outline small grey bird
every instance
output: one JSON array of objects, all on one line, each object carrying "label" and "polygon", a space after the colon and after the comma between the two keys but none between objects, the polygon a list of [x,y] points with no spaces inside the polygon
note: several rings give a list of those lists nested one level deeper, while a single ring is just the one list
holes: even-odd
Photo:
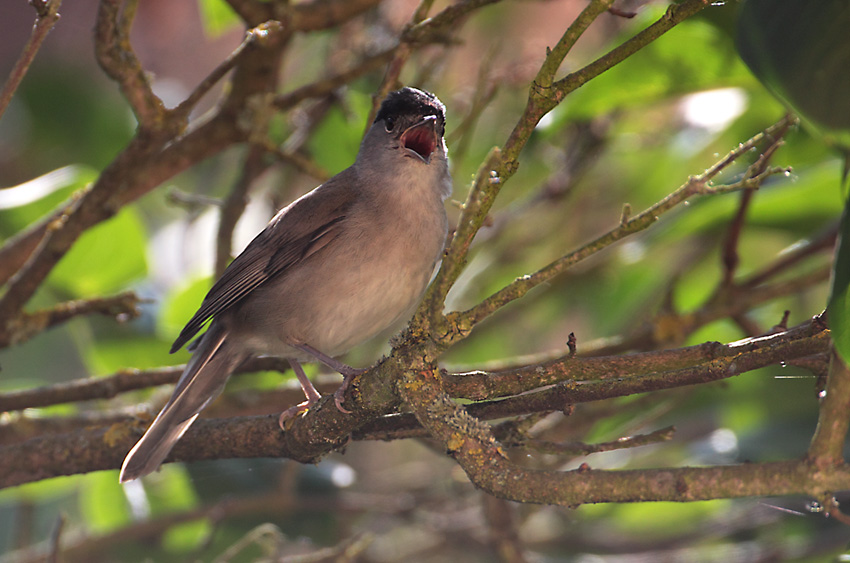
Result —
[{"label": "small grey bird", "polygon": [[142,438],[126,456],[119,477],[122,483],[155,471],[203,408],[220,393],[233,370],[249,356],[270,355],[288,358],[306,395],[307,401],[282,413],[280,422],[307,409],[321,398],[298,363],[316,359],[344,375],[343,384],[335,394],[336,406],[342,411],[343,392],[353,376],[363,372],[333,358],[409,317],[422,296],[442,254],[448,227],[444,203],[452,188],[444,140],[445,108],[436,96],[421,90],[405,88],[388,95],[362,142],[353,165],[278,212],[268,225],[226,269],[171,347],[173,352],[181,348],[212,318],[206,333],[189,347],[195,350],[171,397]]}]

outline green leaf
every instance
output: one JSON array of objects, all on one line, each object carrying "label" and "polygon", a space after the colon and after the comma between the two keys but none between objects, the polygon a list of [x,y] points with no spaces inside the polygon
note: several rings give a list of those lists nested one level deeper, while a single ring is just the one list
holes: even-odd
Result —
[{"label": "green leaf", "polygon": [[147,272],[146,251],[146,230],[134,209],[125,207],[113,218],[85,232],[54,269],[49,279],[53,285],[74,296],[92,296],[112,293],[125,288],[132,282],[144,276]]},{"label": "green leaf", "polygon": [[731,502],[727,500],[710,501],[687,503],[670,503],[666,502],[652,503],[636,503],[619,505],[613,515],[612,524],[617,528],[628,531],[633,534],[644,534],[648,537],[659,538],[681,534],[685,530],[696,530],[709,517],[720,514],[729,509]]},{"label": "green leaf", "polygon": [[[628,59],[628,64],[617,65],[570,94],[567,101],[553,111],[552,129],[557,130],[562,122],[580,119],[588,119],[614,111],[657,103],[663,98],[709,89],[745,84],[752,81],[743,65],[736,59],[731,41],[709,23],[694,20],[682,23],[659,40],[650,44]],[[641,18],[652,19],[659,14],[647,9]],[[711,46],[704,49],[694,49],[693,45]],[[634,22],[639,27],[647,22]]]},{"label": "green leaf", "polygon": [[243,24],[240,18],[224,0],[198,0],[198,4],[204,31],[211,37],[218,36],[234,28],[240,27]]},{"label": "green leaf", "polygon": [[850,199],[847,199],[843,213],[839,233],[839,237],[832,275],[832,284],[828,308],[828,316],[834,344],[836,350],[845,363],[850,363]]},{"label": "green leaf", "polygon": [[365,128],[365,121],[371,108],[371,98],[366,94],[350,91],[346,97],[347,104],[345,113],[337,104],[331,108],[308,143],[309,148],[318,164],[334,175],[354,163]]},{"label": "green leaf", "polygon": [[850,75],[847,71],[847,54],[850,50],[850,35],[846,32],[850,24],[850,4],[845,0],[822,0],[818,2],[804,2],[797,0],[748,0],[741,5],[737,38],[737,44],[741,57],[764,85],[815,129],[821,132],[830,143],[846,146],[850,143],[850,107],[846,102],[850,92]]},{"label": "green leaf", "polygon": [[117,471],[101,471],[85,475],[79,497],[80,509],[90,532],[104,533],[119,528],[130,523],[132,519],[127,503],[123,499],[123,494],[117,476]]},{"label": "green leaf", "polygon": [[171,526],[166,532],[163,537],[163,546],[170,551],[183,553],[201,548],[214,530],[214,528],[209,520],[205,518]]},{"label": "green leaf", "polygon": [[157,472],[147,477],[144,482],[153,514],[157,515],[178,510],[186,510],[197,506],[198,500],[189,477],[184,466],[179,464],[166,464]]},{"label": "green leaf", "polygon": [[69,496],[77,490],[82,477],[78,475],[73,475],[41,480],[4,489],[0,493],[0,504],[29,502],[30,503],[47,503],[63,497]]},{"label": "green leaf", "polygon": [[160,337],[170,341],[177,337],[181,330],[199,308],[204,297],[211,287],[212,282],[211,277],[207,276],[190,282],[186,285],[177,288],[164,300],[158,319],[157,332]]},{"label": "green leaf", "polygon": [[135,335],[127,338],[99,339],[84,348],[84,359],[91,374],[110,374],[126,368],[149,369],[177,363],[182,359],[182,354],[178,357],[169,355],[169,344],[163,340],[139,335]]}]

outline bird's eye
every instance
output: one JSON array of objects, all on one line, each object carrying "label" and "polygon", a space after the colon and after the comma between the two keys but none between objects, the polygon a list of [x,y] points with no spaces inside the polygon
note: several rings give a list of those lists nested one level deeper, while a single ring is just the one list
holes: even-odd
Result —
[{"label": "bird's eye", "polygon": [[392,131],[395,125],[395,121],[392,117],[389,117],[385,118],[385,127],[388,132]]}]

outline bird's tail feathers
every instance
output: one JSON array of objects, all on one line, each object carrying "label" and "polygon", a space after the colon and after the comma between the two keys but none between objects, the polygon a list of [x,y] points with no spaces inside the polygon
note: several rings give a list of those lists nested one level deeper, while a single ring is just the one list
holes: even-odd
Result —
[{"label": "bird's tail feathers", "polygon": [[178,382],[171,398],[139,441],[126,456],[120,472],[120,483],[132,480],[152,472],[160,466],[176,443],[196,419],[202,409],[219,395],[232,371],[244,360],[244,355],[227,343],[225,330],[214,323],[204,336]]}]

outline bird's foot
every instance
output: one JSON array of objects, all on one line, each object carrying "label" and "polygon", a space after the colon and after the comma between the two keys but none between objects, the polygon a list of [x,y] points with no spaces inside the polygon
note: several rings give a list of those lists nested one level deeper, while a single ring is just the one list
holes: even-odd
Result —
[{"label": "bird's foot", "polygon": [[346,414],[351,414],[352,411],[348,410],[342,406],[344,399],[344,395],[354,378],[368,371],[367,369],[354,368],[346,365],[348,373],[343,373],[344,377],[342,385],[334,392],[334,403],[339,411]]},{"label": "bird's foot", "polygon": [[286,431],[291,426],[294,419],[306,413],[317,401],[304,400],[305,401],[287,409],[282,412],[279,417],[279,425],[282,430]]}]

